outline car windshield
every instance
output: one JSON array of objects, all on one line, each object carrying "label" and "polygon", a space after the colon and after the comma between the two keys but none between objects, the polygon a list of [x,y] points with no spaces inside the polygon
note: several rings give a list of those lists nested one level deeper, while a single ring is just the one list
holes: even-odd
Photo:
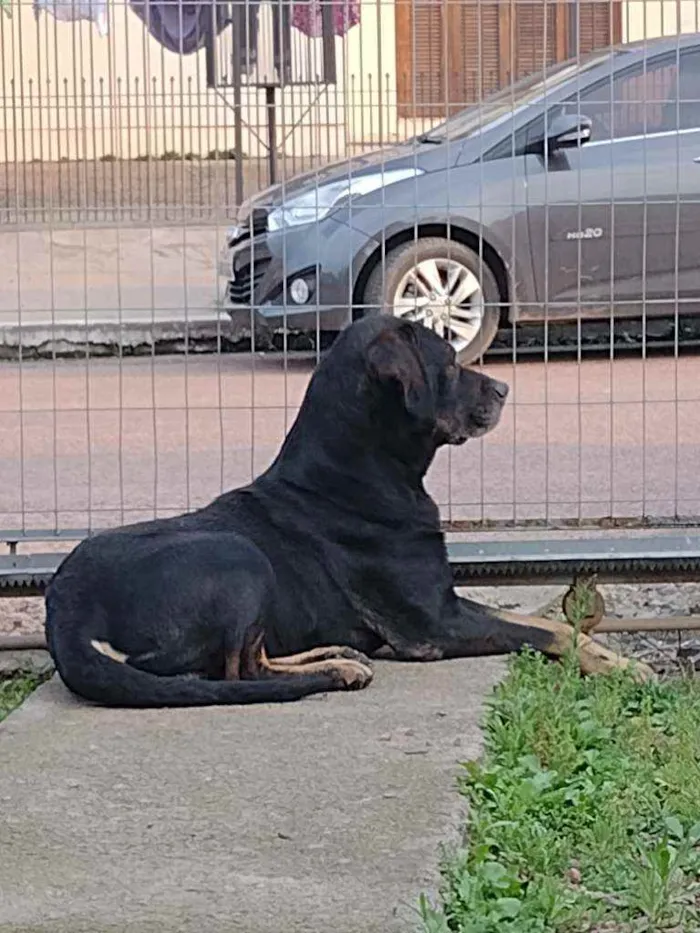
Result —
[{"label": "car windshield", "polygon": [[451,139],[463,138],[496,121],[500,118],[510,114],[548,94],[575,75],[580,74],[609,60],[611,55],[619,55],[619,51],[608,52],[593,54],[579,61],[571,60],[553,66],[545,72],[537,72],[489,96],[481,103],[470,107],[418,137],[419,142],[441,142]]}]

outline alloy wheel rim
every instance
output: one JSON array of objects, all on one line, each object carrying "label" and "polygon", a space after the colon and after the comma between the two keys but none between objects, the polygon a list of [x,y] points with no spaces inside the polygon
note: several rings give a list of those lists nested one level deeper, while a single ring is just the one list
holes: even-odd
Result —
[{"label": "alloy wheel rim", "polygon": [[419,322],[450,342],[457,352],[462,351],[474,341],[482,326],[484,314],[483,291],[479,279],[468,267],[451,258],[432,258],[420,261],[404,275],[395,291],[392,306],[393,314],[397,317]]}]

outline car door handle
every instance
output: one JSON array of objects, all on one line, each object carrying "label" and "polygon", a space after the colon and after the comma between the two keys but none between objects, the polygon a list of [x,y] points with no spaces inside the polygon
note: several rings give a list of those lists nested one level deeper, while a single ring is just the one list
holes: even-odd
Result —
[{"label": "car door handle", "polygon": [[700,163],[700,156],[693,158],[694,163]]}]

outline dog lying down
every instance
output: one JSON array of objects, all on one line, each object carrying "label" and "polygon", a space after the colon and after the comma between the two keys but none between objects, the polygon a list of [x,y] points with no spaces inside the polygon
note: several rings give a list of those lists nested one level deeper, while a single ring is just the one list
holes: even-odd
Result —
[{"label": "dog lying down", "polygon": [[[373,678],[369,658],[420,661],[510,653],[527,644],[554,658],[572,648],[572,630],[567,624],[490,609],[455,595],[436,505],[424,489],[423,478],[439,447],[482,436],[496,425],[508,393],[508,385],[457,364],[451,346],[423,326],[374,315],[345,329],[313,375],[297,418],[272,466],[249,486],[224,494],[203,509],[186,515],[109,530],[81,543],[61,564],[46,593],[48,646],[62,680],[79,696],[105,705],[137,708],[195,706],[295,700],[314,693],[366,687]],[[582,669],[586,673],[605,672],[631,663],[582,634],[576,643]],[[637,667],[640,677],[652,675],[648,668]]]}]

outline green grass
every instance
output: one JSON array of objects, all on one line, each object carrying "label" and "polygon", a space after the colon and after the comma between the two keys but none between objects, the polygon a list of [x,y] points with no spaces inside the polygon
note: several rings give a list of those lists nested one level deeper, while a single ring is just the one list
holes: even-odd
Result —
[{"label": "green grass", "polygon": [[654,931],[694,933],[700,929],[700,687],[693,679],[638,685],[625,673],[583,679],[571,659],[554,665],[532,652],[513,658],[507,679],[497,688],[486,712],[484,759],[465,764],[460,789],[470,804],[464,849],[444,860],[442,898],[436,907],[423,898],[419,904],[426,933],[544,933],[650,933]]},{"label": "green grass", "polygon": [[31,694],[46,678],[35,675],[23,674],[0,679],[0,723]]}]

